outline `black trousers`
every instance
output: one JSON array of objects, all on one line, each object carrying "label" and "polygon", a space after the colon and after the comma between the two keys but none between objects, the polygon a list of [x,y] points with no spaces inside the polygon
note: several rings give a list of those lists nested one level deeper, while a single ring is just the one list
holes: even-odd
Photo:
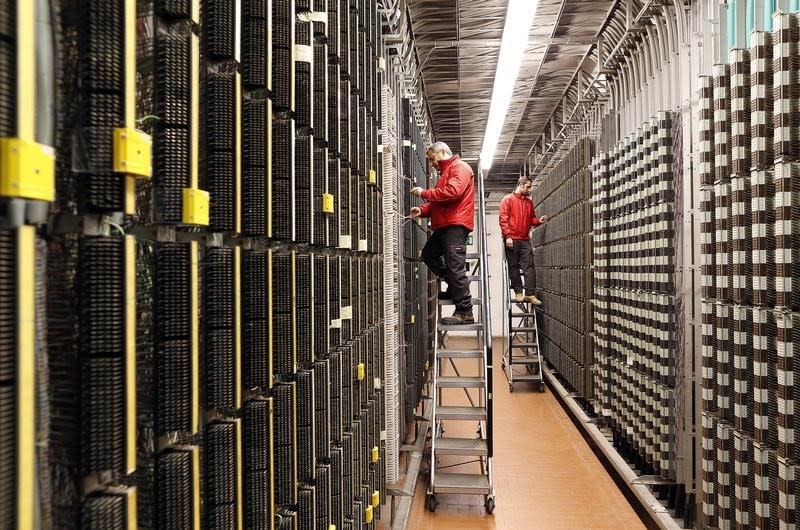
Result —
[{"label": "black trousers", "polygon": [[522,280],[520,274],[520,267],[524,275],[524,291],[526,295],[531,295],[535,294],[536,283],[533,250],[530,240],[513,240],[513,248],[509,248],[504,244],[509,271],[509,277],[512,289],[516,292],[522,292],[523,288]]},{"label": "black trousers", "polygon": [[422,250],[422,258],[428,267],[437,277],[445,279],[448,285],[448,289],[456,306],[456,311],[460,313],[472,313],[472,301],[466,267],[466,243],[469,232],[467,228],[459,226],[451,226],[435,230]]}]

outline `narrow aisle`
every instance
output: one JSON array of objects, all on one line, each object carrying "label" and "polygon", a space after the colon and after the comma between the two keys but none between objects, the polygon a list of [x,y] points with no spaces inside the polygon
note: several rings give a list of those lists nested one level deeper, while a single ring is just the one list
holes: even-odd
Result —
[{"label": "narrow aisle", "polygon": [[[530,384],[518,383],[514,393],[510,393],[499,364],[500,351],[495,349],[496,364],[493,378],[494,386],[495,439],[494,454],[494,485],[496,493],[496,506],[493,516],[485,515],[482,496],[438,495],[439,505],[434,514],[425,509],[425,481],[421,479],[417,486],[408,528],[413,530],[480,529],[515,530],[544,529],[601,529],[616,530],[646,528],[617,486],[593,453],[549,389],[544,394],[535,392]],[[451,393],[446,398],[467,400],[462,390],[459,397]],[[468,432],[457,433],[453,431],[446,434],[468,436]],[[446,431],[456,427],[446,424]]]}]

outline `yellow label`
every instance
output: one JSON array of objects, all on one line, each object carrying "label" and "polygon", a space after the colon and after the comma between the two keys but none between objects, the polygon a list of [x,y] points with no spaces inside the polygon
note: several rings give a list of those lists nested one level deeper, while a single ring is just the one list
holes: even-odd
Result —
[{"label": "yellow label", "polygon": [[116,128],[113,132],[113,170],[116,172],[134,175],[148,178],[152,176],[152,139],[148,134],[133,128]]},{"label": "yellow label", "polygon": [[49,201],[54,200],[55,166],[54,148],[37,143],[16,138],[0,138],[0,195],[10,197]]},{"label": "yellow label", "polygon": [[373,522],[373,509],[372,505],[368,505],[365,510],[365,515],[364,522],[368,524]]},{"label": "yellow label", "polygon": [[368,171],[368,179],[370,184],[376,184],[377,180],[376,171],[372,169]]},{"label": "yellow label", "polygon": [[410,317],[410,323],[413,324],[415,323],[415,316],[413,313]]},{"label": "yellow label", "polygon": [[371,451],[372,464],[373,463],[377,463],[379,459],[379,448],[376,446],[374,446]]},{"label": "yellow label", "polygon": [[373,492],[371,502],[372,506],[376,508],[379,506],[380,502],[380,492],[376,490],[376,491]]},{"label": "yellow label", "polygon": [[322,211],[325,213],[334,213],[334,195],[325,193],[322,197]]},{"label": "yellow label", "polygon": [[207,226],[209,223],[209,192],[195,188],[183,188],[183,209],[182,222],[185,224]]},{"label": "yellow label", "polygon": [[359,363],[357,369],[357,377],[359,381],[363,380],[365,376],[365,367],[364,363]]}]

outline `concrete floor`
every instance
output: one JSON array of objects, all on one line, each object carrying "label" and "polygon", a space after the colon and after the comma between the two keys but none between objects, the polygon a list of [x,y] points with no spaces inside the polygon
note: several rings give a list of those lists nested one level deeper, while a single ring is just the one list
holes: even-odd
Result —
[{"label": "concrete floor", "polygon": [[[483,497],[460,495],[437,495],[439,505],[433,514],[425,506],[427,481],[421,477],[414,497],[408,530],[481,529],[528,530],[537,529],[600,529],[617,530],[646,528],[550,391],[538,393],[527,383],[517,383],[514,393],[510,393],[499,361],[500,343],[496,347],[494,379],[495,418],[494,481],[496,496],[496,507],[492,516],[485,513]],[[446,435],[467,437],[474,435],[476,425],[465,422],[445,422]],[[468,405],[463,389],[447,389],[443,399],[445,404]],[[445,465],[470,459],[462,457],[442,457],[441,464]],[[458,370],[464,375],[478,375],[469,372],[468,365],[461,363]],[[454,472],[468,472],[470,464],[450,469]],[[447,365],[444,374],[452,374],[452,368]]]}]

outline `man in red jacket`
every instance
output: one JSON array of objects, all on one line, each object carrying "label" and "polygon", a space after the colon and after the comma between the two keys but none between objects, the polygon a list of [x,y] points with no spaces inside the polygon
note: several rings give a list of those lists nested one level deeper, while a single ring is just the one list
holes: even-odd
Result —
[{"label": "man in red jacket", "polygon": [[442,323],[446,325],[474,323],[472,308],[472,299],[466,267],[467,236],[474,229],[474,212],[475,190],[474,175],[470,166],[461,160],[458,155],[453,155],[449,147],[443,142],[436,142],[427,150],[426,155],[430,163],[438,167],[439,177],[435,187],[431,189],[416,187],[411,190],[412,195],[418,196],[427,201],[420,207],[411,208],[410,217],[430,217],[433,232],[422,252],[423,260],[435,275],[446,280],[448,287],[445,292],[438,294],[440,298],[453,300],[456,308],[452,317],[443,318]]},{"label": "man in red jacket", "polygon": [[[531,192],[531,181],[526,175],[519,179],[515,192],[504,197],[500,204],[499,220],[504,242],[511,286],[515,293],[515,302],[530,302],[539,306],[542,302],[534,295],[536,285],[533,250],[530,239],[530,229],[547,221],[547,216],[536,217],[533,203],[529,196]],[[520,275],[520,266],[523,271],[525,280],[524,289]]]}]

